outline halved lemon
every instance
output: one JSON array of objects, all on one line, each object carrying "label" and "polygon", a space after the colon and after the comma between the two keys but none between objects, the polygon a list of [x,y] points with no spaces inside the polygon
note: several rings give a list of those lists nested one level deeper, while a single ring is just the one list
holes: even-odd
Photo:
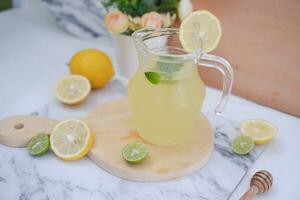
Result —
[{"label": "halved lemon", "polygon": [[79,75],[67,75],[59,80],[56,85],[55,88],[55,94],[59,101],[69,105],[73,105],[78,104],[87,98],[91,90],[91,85],[88,79],[83,76]]},{"label": "halved lemon", "polygon": [[180,30],[179,34],[181,45],[182,43],[183,48],[189,52],[193,52],[197,49],[201,48],[205,52],[210,52],[216,48],[220,40],[222,33],[221,26],[218,18],[208,11],[206,10],[199,10],[194,12],[193,12],[186,17],[183,21],[180,26]]},{"label": "halved lemon", "polygon": [[272,124],[271,123],[264,120],[258,119],[254,119],[250,120],[247,120],[243,122],[240,128],[240,130],[242,134],[250,137],[254,140],[255,144],[264,144],[269,142],[276,136],[277,132],[277,128]]},{"label": "halved lemon", "polygon": [[50,139],[50,144],[51,148],[56,155],[60,158],[64,160],[77,160],[83,157],[89,152],[92,147],[94,140],[94,135],[85,122],[75,119],[70,119],[61,122],[57,124],[51,134]]}]

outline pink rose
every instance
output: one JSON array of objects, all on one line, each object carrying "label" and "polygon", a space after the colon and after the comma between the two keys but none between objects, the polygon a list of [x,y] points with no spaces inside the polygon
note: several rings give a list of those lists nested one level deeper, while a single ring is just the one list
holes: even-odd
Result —
[{"label": "pink rose", "polygon": [[105,17],[104,21],[107,28],[110,32],[115,33],[121,33],[127,30],[129,25],[128,16],[124,14],[120,11],[119,10],[116,10],[109,12]]},{"label": "pink rose", "polygon": [[160,28],[163,26],[163,18],[159,13],[155,12],[149,12],[151,13],[147,13],[142,16],[141,21],[141,26],[143,27]]}]

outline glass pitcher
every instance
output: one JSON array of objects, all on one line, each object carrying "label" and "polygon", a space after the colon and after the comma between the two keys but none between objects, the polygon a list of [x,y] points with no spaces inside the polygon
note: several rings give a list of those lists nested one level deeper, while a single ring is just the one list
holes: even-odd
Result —
[{"label": "glass pitcher", "polygon": [[[150,28],[146,28],[134,32],[132,36],[138,52],[139,66],[137,70],[128,82],[128,91],[129,105],[136,128],[140,136],[145,140],[153,144],[160,145],[171,145],[183,142],[187,135],[193,131],[197,122],[199,113],[205,97],[205,86],[198,73],[197,65],[218,69],[223,75],[223,91],[222,98],[215,111],[217,115],[222,112],[226,104],[231,91],[233,80],[233,73],[230,64],[223,58],[202,52],[200,48],[192,53],[186,52],[181,46],[180,42],[173,42],[179,39],[179,29],[169,28],[156,29]],[[148,80],[146,76],[146,72],[150,72],[160,78],[160,82],[155,84]]]}]

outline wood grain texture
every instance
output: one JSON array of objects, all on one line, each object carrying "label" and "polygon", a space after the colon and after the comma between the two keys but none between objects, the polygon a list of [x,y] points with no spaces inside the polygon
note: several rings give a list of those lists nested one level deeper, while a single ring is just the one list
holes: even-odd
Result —
[{"label": "wood grain texture", "polygon": [[238,200],[252,200],[258,192],[260,190],[257,188],[258,187],[254,185],[250,187],[249,190]]},{"label": "wood grain texture", "polygon": [[249,190],[239,199],[242,200],[249,200],[253,199],[256,194],[259,193],[263,193],[268,191],[271,187],[273,183],[273,177],[271,173],[265,170],[263,170],[256,172],[251,179],[250,186]]},{"label": "wood grain texture", "polygon": [[[269,0],[257,1],[245,0],[241,1],[237,0],[228,0],[224,1],[214,0],[194,0],[193,2],[195,9],[205,9],[210,11],[216,15],[220,20],[222,25],[223,33],[220,43],[216,50],[210,53],[226,58],[232,65],[235,77],[233,89],[233,93],[243,97],[260,103],[289,113],[295,115],[300,116],[300,56],[298,55],[300,51],[300,0],[294,0],[287,1],[279,0]],[[213,70],[202,68],[200,70],[201,76],[206,83],[211,86],[221,88],[221,75]]]},{"label": "wood grain texture", "polygon": [[[181,177],[201,168],[208,161],[213,149],[214,140],[213,129],[204,115],[200,114],[198,123],[193,133],[188,136],[185,142],[177,145],[169,146],[158,146],[147,143],[150,150],[149,156],[141,163],[137,165],[131,165],[124,161],[121,154],[123,147],[128,143],[134,141],[142,141],[136,130],[129,111],[127,99],[120,99],[100,106],[96,108],[83,119],[95,134],[95,139],[93,147],[88,155],[91,160],[104,169],[112,174],[128,180],[148,182],[149,181],[161,181]],[[0,121],[0,143],[9,146],[18,147],[22,147],[26,146],[31,137],[41,132],[50,133],[57,122],[56,120],[33,116],[16,116]]]},{"label": "wood grain texture", "polygon": [[[106,104],[97,108],[84,119],[95,134],[95,143],[93,148],[88,155],[92,160],[107,171],[122,178],[130,180],[147,182],[150,181],[161,181],[176,178],[189,174],[202,167],[208,160],[213,149],[214,138],[213,133],[213,129],[204,115],[199,115],[199,122],[193,133],[189,135],[185,142],[177,145],[167,146],[159,146],[150,144],[140,138],[131,119],[127,100],[122,100]],[[137,165],[131,165],[124,161],[121,155],[122,148],[128,143],[133,141],[142,141],[147,144],[150,150],[149,156],[141,163]]]},{"label": "wood grain texture", "polygon": [[15,147],[25,147],[29,141],[32,137],[39,133],[45,133],[50,134],[57,121],[55,120],[41,117],[25,115],[19,115],[21,116],[16,116],[10,117],[0,121],[0,143],[8,146]]}]

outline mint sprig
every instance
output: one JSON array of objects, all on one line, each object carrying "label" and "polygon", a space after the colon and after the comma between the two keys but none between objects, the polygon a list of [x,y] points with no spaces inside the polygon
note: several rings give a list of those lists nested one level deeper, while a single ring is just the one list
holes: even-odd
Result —
[{"label": "mint sprig", "polygon": [[151,72],[145,72],[145,75],[148,81],[153,84],[156,84],[160,83],[160,75],[158,73],[154,72],[149,71]]},{"label": "mint sprig", "polygon": [[183,66],[183,64],[181,63],[169,63],[161,62],[157,62],[157,65],[160,71],[170,74],[175,73],[179,71],[180,71]]}]

